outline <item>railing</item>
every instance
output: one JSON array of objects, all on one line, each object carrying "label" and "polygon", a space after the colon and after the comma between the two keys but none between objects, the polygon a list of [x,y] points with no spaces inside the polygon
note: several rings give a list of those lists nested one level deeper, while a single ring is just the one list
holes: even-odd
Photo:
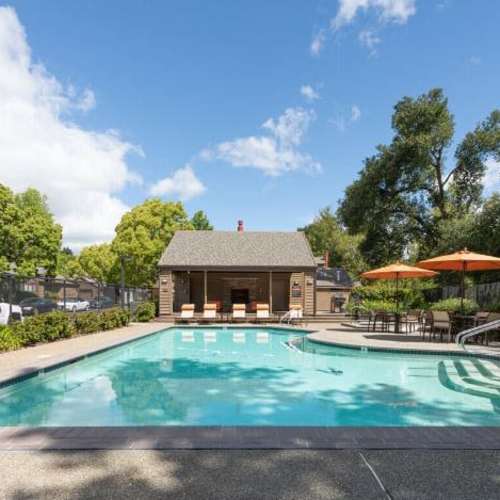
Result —
[{"label": "railing", "polygon": [[495,320],[490,322],[489,322],[469,329],[461,332],[457,335],[455,340],[456,344],[461,346],[463,348],[466,341],[470,338],[483,333],[493,330],[500,329],[500,320]]},{"label": "railing", "polygon": [[291,311],[287,311],[283,316],[282,315],[279,321],[280,324],[284,322],[287,322],[289,325],[292,319]]}]

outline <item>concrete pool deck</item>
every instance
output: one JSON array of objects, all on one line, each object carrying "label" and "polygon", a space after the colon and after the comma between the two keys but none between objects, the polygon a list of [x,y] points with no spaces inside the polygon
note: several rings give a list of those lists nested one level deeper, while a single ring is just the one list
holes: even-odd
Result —
[{"label": "concrete pool deck", "polygon": [[319,329],[307,336],[312,341],[341,347],[376,350],[423,353],[450,354],[470,354],[487,356],[500,359],[500,343],[492,343],[488,346],[476,344],[467,344],[466,350],[454,343],[444,342],[435,342],[423,341],[420,333],[398,334],[387,332],[370,332],[338,325],[331,325],[321,324]]},{"label": "concrete pool deck", "polygon": [[26,451],[0,452],[0,469],[2,473],[0,484],[0,499],[88,500],[102,499],[139,500],[199,500],[328,500],[332,499],[387,500],[432,500],[441,499],[468,500],[497,498],[500,485],[500,452],[480,451],[368,451],[292,450],[160,451],[61,451],[32,452]]}]

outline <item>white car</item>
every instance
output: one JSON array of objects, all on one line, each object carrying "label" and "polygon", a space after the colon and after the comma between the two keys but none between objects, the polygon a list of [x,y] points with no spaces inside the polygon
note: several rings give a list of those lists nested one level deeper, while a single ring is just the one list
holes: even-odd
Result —
[{"label": "white car", "polygon": [[8,325],[12,321],[22,321],[23,318],[22,313],[22,308],[18,305],[14,305],[10,306],[9,303],[0,302],[0,325]]},{"label": "white car", "polygon": [[57,304],[60,309],[73,312],[81,311],[85,311],[89,309],[90,305],[89,301],[82,300],[78,299],[67,299],[66,302],[60,300]]}]

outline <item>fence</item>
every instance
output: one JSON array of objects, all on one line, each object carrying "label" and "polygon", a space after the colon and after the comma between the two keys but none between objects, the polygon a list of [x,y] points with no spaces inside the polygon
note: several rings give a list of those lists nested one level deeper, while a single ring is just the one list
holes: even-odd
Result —
[{"label": "fence", "polygon": [[12,319],[18,318],[21,313],[23,317],[58,310],[73,312],[92,310],[99,310],[117,306],[127,308],[133,312],[139,303],[153,300],[153,289],[147,288],[126,287],[122,289],[119,285],[101,284],[91,279],[73,279],[41,277],[21,279],[12,274],[2,274],[0,278],[0,324]]},{"label": "fence", "polygon": [[[475,301],[482,307],[497,303],[500,303],[500,282],[492,282],[490,283],[486,283],[474,285],[466,287],[465,294],[466,297]],[[443,299],[460,296],[460,288],[457,286],[448,286],[442,288],[442,297]]]}]

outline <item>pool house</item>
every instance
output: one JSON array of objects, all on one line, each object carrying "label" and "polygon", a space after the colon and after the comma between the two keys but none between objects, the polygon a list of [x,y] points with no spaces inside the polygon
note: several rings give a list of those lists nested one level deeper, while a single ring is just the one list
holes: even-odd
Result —
[{"label": "pool house", "polygon": [[180,311],[183,304],[194,304],[196,312],[201,312],[206,303],[216,304],[219,314],[230,313],[234,304],[245,304],[248,314],[254,313],[258,304],[268,304],[271,313],[288,312],[290,305],[300,305],[305,315],[314,315],[316,308],[315,290],[317,264],[303,232],[256,232],[243,230],[243,223],[239,222],[237,231],[177,231],[159,261],[159,286],[160,316],[164,318],[171,317]]}]

